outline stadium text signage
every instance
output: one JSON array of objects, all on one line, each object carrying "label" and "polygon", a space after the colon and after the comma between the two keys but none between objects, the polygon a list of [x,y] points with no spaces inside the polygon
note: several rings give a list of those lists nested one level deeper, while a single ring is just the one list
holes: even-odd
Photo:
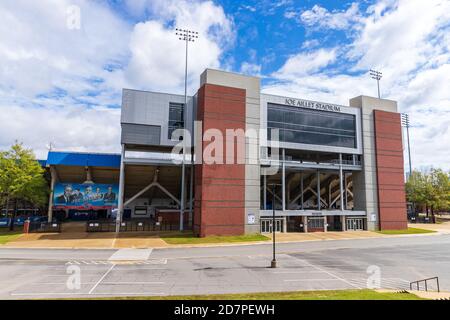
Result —
[{"label": "stadium text signage", "polygon": [[285,99],[285,104],[289,105],[294,106],[313,109],[325,111],[340,112],[341,112],[341,106],[330,104],[311,101],[298,99],[288,98]]}]

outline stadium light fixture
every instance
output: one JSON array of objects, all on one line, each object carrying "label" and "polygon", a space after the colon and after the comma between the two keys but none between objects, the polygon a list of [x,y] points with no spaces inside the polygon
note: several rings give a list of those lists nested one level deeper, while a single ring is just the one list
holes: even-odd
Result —
[{"label": "stadium light fixture", "polygon": [[[186,111],[187,105],[187,84],[188,62],[188,47],[189,42],[195,42],[195,40],[199,38],[199,33],[188,29],[184,29],[176,28],[175,31],[175,35],[178,36],[180,41],[185,41],[185,73],[184,86],[185,84],[184,93],[184,108]],[[184,212],[185,184],[184,179],[185,181],[185,140],[183,136],[183,150],[182,169],[181,190],[180,213],[180,231],[183,231],[184,227],[183,225],[184,221]],[[183,115],[187,114],[183,111]],[[185,119],[183,119],[183,123],[185,123]],[[185,124],[183,128],[186,128]],[[192,163],[191,165],[191,171],[192,169]],[[191,208],[192,211],[192,205]]]},{"label": "stadium light fixture", "polygon": [[370,71],[370,75],[373,79],[377,80],[378,96],[379,100],[381,98],[380,93],[380,88],[379,81],[380,81],[382,77],[382,73],[379,71],[378,71],[371,69]]}]

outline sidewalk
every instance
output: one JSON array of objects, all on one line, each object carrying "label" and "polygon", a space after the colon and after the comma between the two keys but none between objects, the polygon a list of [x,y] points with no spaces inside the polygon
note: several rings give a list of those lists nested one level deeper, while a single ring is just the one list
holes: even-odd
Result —
[{"label": "sidewalk", "polygon": [[[121,233],[116,237],[116,233],[91,233],[83,232],[81,228],[72,227],[69,229],[65,229],[61,234],[25,234],[13,241],[7,243],[2,247],[21,248],[40,248],[103,249],[140,248],[193,247],[201,247],[260,244],[270,242],[270,240],[254,242],[226,243],[191,244],[180,244],[174,245],[168,244],[160,238],[158,234],[134,232]],[[335,240],[377,238],[382,238],[408,236],[415,236],[413,235],[385,235],[370,231],[348,231],[344,232],[325,232],[303,233],[276,233],[276,242],[330,241]],[[420,228],[434,230],[440,233],[450,234],[450,223],[436,225],[424,224],[412,224],[408,227]],[[426,235],[433,235],[431,234],[421,234],[421,236]]]},{"label": "sidewalk", "polygon": [[450,222],[443,222],[445,223],[435,224],[430,224],[416,223],[408,224],[408,227],[412,228],[416,228],[425,229],[436,231],[440,233],[450,234]]}]

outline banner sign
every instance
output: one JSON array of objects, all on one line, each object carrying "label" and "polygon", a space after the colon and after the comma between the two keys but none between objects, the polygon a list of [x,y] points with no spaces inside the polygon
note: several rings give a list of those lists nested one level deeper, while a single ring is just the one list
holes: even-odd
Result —
[{"label": "banner sign", "polygon": [[118,206],[118,185],[112,184],[83,184],[59,183],[55,185],[53,197],[53,206],[57,209],[93,209],[91,210],[107,209]]}]

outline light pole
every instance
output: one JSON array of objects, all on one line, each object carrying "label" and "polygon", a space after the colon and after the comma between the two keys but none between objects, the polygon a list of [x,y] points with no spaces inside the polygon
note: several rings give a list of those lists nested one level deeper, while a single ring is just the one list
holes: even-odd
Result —
[{"label": "light pole", "polygon": [[382,77],[382,73],[378,71],[370,69],[370,74],[372,78],[377,80],[378,96],[379,100],[381,97],[380,92],[380,88],[379,81],[380,81]]},{"label": "light pole", "polygon": [[275,188],[276,184],[271,184],[272,190],[272,228],[273,248],[273,258],[271,262],[271,268],[276,268],[277,266],[276,254],[276,250],[275,227]]},{"label": "light pole", "polygon": [[[198,37],[198,32],[186,29],[182,29],[176,28],[176,34],[179,38],[179,40],[185,41],[185,66],[184,103],[184,110],[188,109],[187,108],[187,87],[188,53],[188,46],[189,42],[194,42]],[[185,187],[185,148],[186,150],[184,135],[183,136],[183,150],[182,169],[181,190],[180,213],[180,231],[183,231],[184,215],[184,209]],[[186,130],[185,121],[185,116],[186,112],[183,112],[183,129]]]},{"label": "light pole", "polygon": [[409,116],[408,114],[404,113],[402,113],[401,116],[401,123],[403,127],[406,127],[407,133],[408,152],[409,164],[409,173],[408,178],[411,177],[412,171],[411,157],[410,146],[409,127],[410,127]]},{"label": "light pole", "polygon": [[[409,130],[410,124],[409,119],[409,115],[405,113],[402,113],[401,116],[401,123],[402,127],[406,127],[407,133],[408,152],[409,166],[409,173],[407,177],[407,181],[408,180],[411,178],[412,174],[412,167],[411,158],[410,145]],[[412,207],[414,218],[416,214],[415,204],[413,201],[412,206]]]}]

